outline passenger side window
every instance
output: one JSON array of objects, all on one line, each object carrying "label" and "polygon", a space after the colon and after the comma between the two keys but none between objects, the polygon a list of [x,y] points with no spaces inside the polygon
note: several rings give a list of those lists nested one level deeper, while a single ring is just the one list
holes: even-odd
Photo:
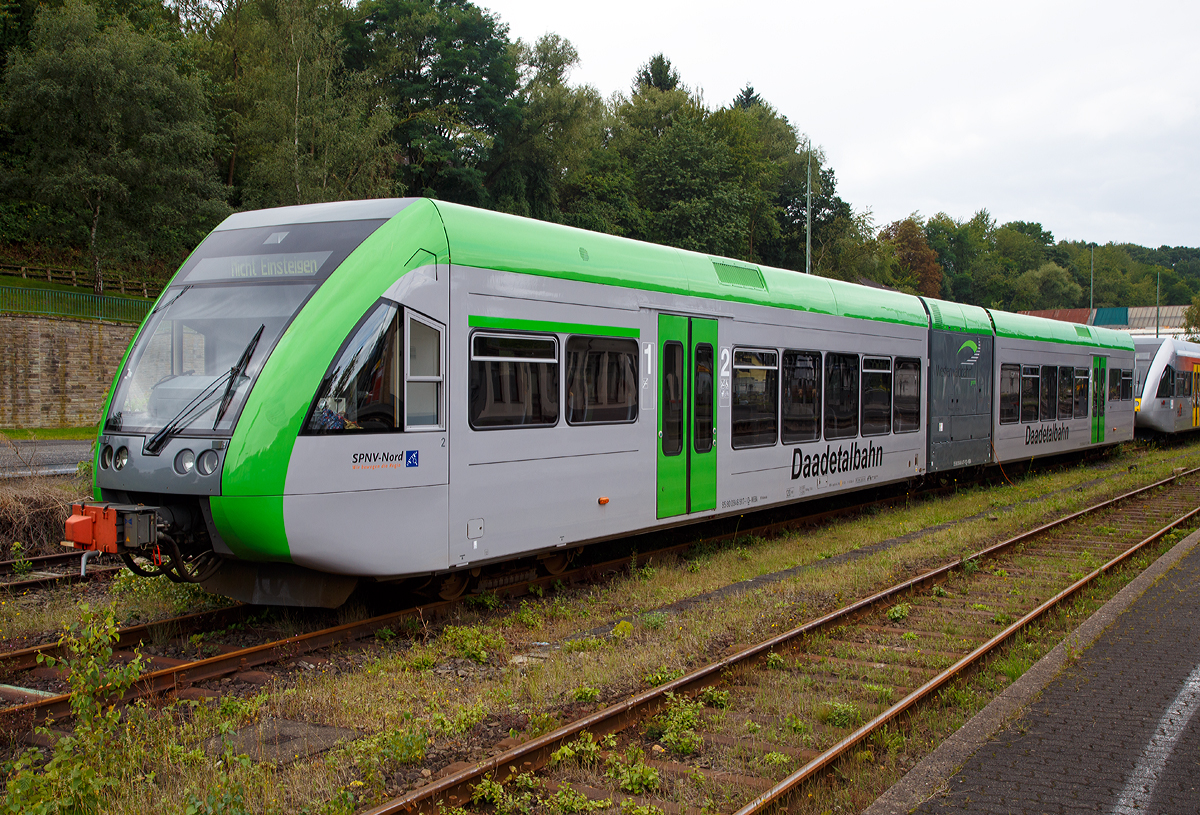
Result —
[{"label": "passenger side window", "polygon": [[821,370],[821,353],[813,351],[784,350],[783,355],[782,378],[782,413],[781,432],[783,444],[795,444],[818,440],[820,436]]},{"label": "passenger side window", "polygon": [[469,373],[469,420],[471,427],[478,429],[509,427],[551,426],[557,424],[559,411],[558,398],[559,387],[558,344],[557,337],[549,336],[476,332],[471,338]]},{"label": "passenger side window", "polygon": [[892,376],[890,359],[880,358],[864,357],[862,361],[862,436],[885,435],[891,433],[891,418]]},{"label": "passenger side window", "polygon": [[1089,372],[1089,368],[1074,368],[1074,418],[1086,418],[1088,415],[1088,394]]},{"label": "passenger side window", "polygon": [[1035,366],[1022,366],[1021,403],[1021,423],[1038,422],[1039,412],[1040,386],[1039,368]]},{"label": "passenger side window", "polygon": [[826,439],[852,438],[858,435],[859,404],[859,359],[857,355],[828,353],[825,360],[825,381],[824,434]]},{"label": "passenger side window", "polygon": [[1120,401],[1122,369],[1110,368],[1108,371],[1108,388],[1107,401]]},{"label": "passenger side window", "polygon": [[1059,370],[1059,400],[1058,419],[1063,420],[1071,419],[1073,415],[1074,395],[1074,367],[1062,366]]},{"label": "passenger side window", "polygon": [[399,340],[399,307],[393,303],[381,302],[365,318],[328,371],[321,384],[305,427],[305,433],[318,435],[348,433],[394,432],[402,429],[402,410],[401,363],[403,355]]},{"label": "passenger side window", "polygon": [[999,420],[1000,424],[1018,423],[1020,416],[1021,366],[1016,364],[1001,364],[1000,385]]},{"label": "passenger side window", "polygon": [[1133,401],[1133,371],[1128,369],[1121,370],[1121,395],[1120,397],[1122,401]]},{"label": "passenger side window", "polygon": [[734,348],[731,418],[732,424],[732,448],[745,448],[775,445],[777,438],[778,378],[778,356],[776,350],[740,349]]},{"label": "passenger side window", "polygon": [[1057,413],[1057,396],[1058,374],[1056,366],[1042,366],[1041,373],[1041,395],[1040,418],[1042,422],[1055,421]]},{"label": "passenger side window", "polygon": [[893,428],[895,433],[913,432],[920,430],[921,378],[921,360],[916,358],[896,358],[895,365],[893,408]]},{"label": "passenger side window", "polygon": [[630,423],[637,420],[639,387],[638,368],[639,357],[637,341],[626,339],[575,336],[568,339],[566,345],[567,382],[566,417],[568,424]]}]

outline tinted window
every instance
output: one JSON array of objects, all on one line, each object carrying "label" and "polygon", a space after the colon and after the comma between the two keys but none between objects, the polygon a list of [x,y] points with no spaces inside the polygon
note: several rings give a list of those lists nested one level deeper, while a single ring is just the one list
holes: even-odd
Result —
[{"label": "tinted window", "polygon": [[1108,373],[1108,392],[1107,397],[1108,401],[1120,401],[1120,389],[1122,369],[1109,368]]},{"label": "tinted window", "polygon": [[705,343],[696,346],[695,351],[693,379],[694,383],[694,448],[697,453],[706,453],[712,449],[714,433],[714,418],[713,414],[714,398],[714,353],[712,345]]},{"label": "tinted window", "polygon": [[816,440],[820,438],[821,354],[813,351],[784,351],[782,373],[782,416],[781,431],[783,444],[793,444]]},{"label": "tinted window", "polygon": [[1126,369],[1121,371],[1121,393],[1120,397],[1122,401],[1131,401],[1133,398],[1133,371]]},{"label": "tinted window", "polygon": [[469,378],[469,419],[472,427],[481,428],[555,425],[558,418],[558,399],[559,377],[557,358],[557,341],[552,337],[477,333],[472,336]]},{"label": "tinted window", "polygon": [[1040,418],[1042,422],[1055,421],[1057,414],[1057,392],[1058,376],[1056,366],[1043,366],[1041,370],[1041,385]]},{"label": "tinted window", "polygon": [[566,417],[569,424],[633,422],[638,414],[638,347],[635,340],[600,337],[570,337],[566,344],[567,385]]},{"label": "tinted window", "polygon": [[1058,419],[1063,420],[1072,418],[1073,414],[1074,386],[1074,367],[1062,366],[1059,370],[1059,402]]},{"label": "tinted window", "polygon": [[775,445],[777,437],[777,410],[778,388],[777,352],[768,350],[734,349],[731,416],[732,420],[732,447],[739,448]]},{"label": "tinted window", "polygon": [[893,402],[894,418],[894,433],[915,432],[920,429],[921,377],[921,360],[913,358],[896,358],[895,363],[895,373]]},{"label": "tinted window", "polygon": [[391,304],[379,304],[358,328],[323,380],[305,429],[312,434],[395,431],[402,428],[403,406],[401,367],[403,356],[400,346],[399,308]]},{"label": "tinted window", "polygon": [[862,360],[862,436],[884,435],[891,432],[891,407],[892,383],[891,360],[867,357]]},{"label": "tinted window", "polygon": [[1174,391],[1175,370],[1170,366],[1166,366],[1161,376],[1156,393],[1156,398],[1170,398]]},{"label": "tinted window", "polygon": [[1088,395],[1089,369],[1085,368],[1074,368],[1074,418],[1086,418],[1088,415]]},{"label": "tinted window", "polygon": [[1038,422],[1039,412],[1040,386],[1039,368],[1035,366],[1022,366],[1021,399],[1021,422]]},{"label": "tinted window", "polygon": [[859,359],[856,354],[826,354],[825,365],[825,395],[824,426],[826,439],[851,438],[858,434],[859,404]]},{"label": "tinted window", "polygon": [[685,371],[683,346],[678,342],[667,342],[664,347],[662,366],[662,452],[668,456],[680,455],[683,448],[683,436],[684,404],[683,400]]},{"label": "tinted window", "polygon": [[1000,393],[999,420],[1001,424],[1018,423],[1020,414],[1021,366],[1014,364],[1005,364],[1001,366],[1000,383]]}]

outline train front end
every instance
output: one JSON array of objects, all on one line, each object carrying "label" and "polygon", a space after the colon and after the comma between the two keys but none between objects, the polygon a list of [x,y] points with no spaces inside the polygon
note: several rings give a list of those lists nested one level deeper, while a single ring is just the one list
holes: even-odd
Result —
[{"label": "train front end", "polygon": [[199,583],[216,592],[251,602],[336,606],[352,591],[357,578],[306,568],[291,549],[284,509],[286,483],[295,445],[313,411],[315,397],[339,345],[373,303],[403,273],[404,263],[423,242],[444,255],[445,238],[431,204],[410,200],[390,199],[282,208],[233,215],[210,234],[181,267],[141,327],[114,382],[99,433],[94,464],[94,504],[76,505],[67,524],[66,540],[78,548],[117,553],[138,574]]}]

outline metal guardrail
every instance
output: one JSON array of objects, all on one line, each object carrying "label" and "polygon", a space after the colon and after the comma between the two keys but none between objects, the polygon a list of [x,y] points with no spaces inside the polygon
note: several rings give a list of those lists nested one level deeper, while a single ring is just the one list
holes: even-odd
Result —
[{"label": "metal guardrail", "polygon": [[0,286],[0,312],[49,315],[83,319],[93,319],[119,322],[140,323],[153,305],[153,301],[53,290]]}]

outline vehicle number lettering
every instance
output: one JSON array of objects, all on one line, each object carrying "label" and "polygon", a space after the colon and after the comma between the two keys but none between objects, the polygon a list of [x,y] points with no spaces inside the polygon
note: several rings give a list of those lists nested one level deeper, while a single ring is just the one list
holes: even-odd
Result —
[{"label": "vehicle number lettering", "polygon": [[731,403],[731,351],[729,347],[721,347],[720,352],[719,391],[719,407],[729,407]]}]

